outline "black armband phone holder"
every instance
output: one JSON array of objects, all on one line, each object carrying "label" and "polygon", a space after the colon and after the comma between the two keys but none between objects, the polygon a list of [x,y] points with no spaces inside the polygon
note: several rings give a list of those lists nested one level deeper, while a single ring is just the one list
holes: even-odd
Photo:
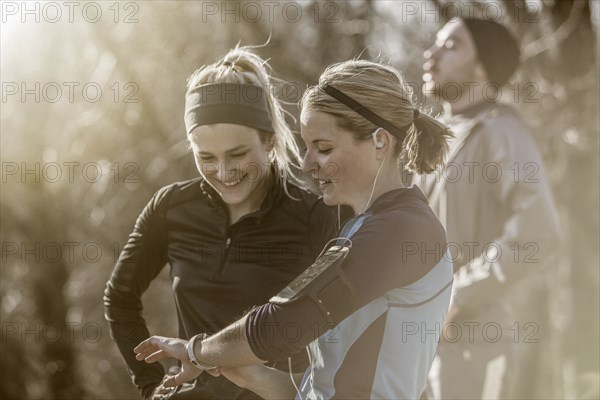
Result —
[{"label": "black armband phone holder", "polygon": [[349,251],[349,247],[339,246],[332,246],[310,266],[275,296],[269,300],[275,304],[284,304],[296,301],[301,298],[307,297],[319,306],[330,324],[338,324],[355,310],[355,292],[352,284],[343,272],[342,265]]}]

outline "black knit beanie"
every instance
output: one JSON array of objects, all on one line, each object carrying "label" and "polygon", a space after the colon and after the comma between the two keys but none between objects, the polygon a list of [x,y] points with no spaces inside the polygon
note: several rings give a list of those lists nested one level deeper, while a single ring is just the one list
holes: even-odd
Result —
[{"label": "black knit beanie", "polygon": [[474,41],[478,57],[484,68],[490,82],[494,82],[500,85],[504,85],[515,71],[519,64],[520,51],[519,46],[516,40],[506,27],[494,21],[481,19],[471,19],[465,18],[463,20]]}]

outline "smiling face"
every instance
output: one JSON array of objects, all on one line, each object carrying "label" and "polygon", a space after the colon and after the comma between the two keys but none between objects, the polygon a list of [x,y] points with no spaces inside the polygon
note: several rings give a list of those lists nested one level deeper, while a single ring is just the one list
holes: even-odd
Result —
[{"label": "smiling face", "polygon": [[266,179],[270,173],[270,163],[268,155],[270,144],[262,142],[257,130],[246,126],[231,124],[202,125],[193,130],[191,136],[192,148],[197,168],[206,181],[219,193],[222,199],[230,209],[242,210],[244,214],[253,211],[259,207],[266,192]]},{"label": "smiling face", "polygon": [[423,90],[425,94],[436,94],[444,98],[456,99],[457,90],[454,86],[458,85],[463,92],[467,91],[468,87],[462,85],[466,82],[478,82],[487,81],[484,70],[478,59],[475,44],[463,21],[457,20],[448,23],[438,32],[435,44],[423,53],[426,60],[423,66],[424,72],[423,76],[424,86]]},{"label": "smiling face", "polygon": [[371,140],[356,142],[351,134],[337,127],[335,118],[327,113],[315,111],[303,111],[301,115],[301,134],[307,148],[303,166],[304,171],[312,173],[313,179],[318,181],[326,205],[335,205],[339,204],[351,206],[356,212],[362,212],[368,200],[380,162],[376,160],[375,147]]}]

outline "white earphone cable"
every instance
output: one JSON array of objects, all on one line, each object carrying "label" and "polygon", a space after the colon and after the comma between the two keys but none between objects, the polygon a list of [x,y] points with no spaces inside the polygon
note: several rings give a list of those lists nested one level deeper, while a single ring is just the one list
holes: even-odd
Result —
[{"label": "white earphone cable", "polygon": [[[386,157],[387,157],[387,151],[384,157],[384,158],[381,162],[376,174],[372,187],[370,195],[365,207],[362,212],[363,213],[367,210],[371,202],[375,189],[377,181],[379,175]],[[377,147],[377,141],[376,136],[378,131],[383,128],[380,127],[375,130],[372,134],[373,139],[375,143],[376,149]]]}]

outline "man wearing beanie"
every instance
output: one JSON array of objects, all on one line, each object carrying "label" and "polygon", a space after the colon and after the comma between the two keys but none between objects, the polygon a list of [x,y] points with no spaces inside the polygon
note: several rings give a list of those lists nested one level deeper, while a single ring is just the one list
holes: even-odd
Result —
[{"label": "man wearing beanie", "polygon": [[[532,376],[532,371],[527,371],[519,355],[543,345],[548,328],[541,319],[519,320],[515,314],[517,286],[532,280],[543,282],[543,264],[549,262],[557,243],[558,222],[540,153],[527,127],[513,106],[499,103],[498,94],[519,65],[519,45],[507,29],[493,20],[457,19],[448,23],[438,32],[435,45],[425,52],[424,79],[424,93],[443,103],[455,136],[452,140],[446,167],[439,173],[415,177],[414,182],[420,186],[446,229],[455,268],[455,277],[453,299],[440,340],[438,356],[430,377],[429,397],[448,399],[512,398],[525,395],[522,391],[515,392],[515,377]],[[541,300],[528,298],[529,306]],[[535,305],[536,310],[544,309],[543,299],[541,305]]]}]

